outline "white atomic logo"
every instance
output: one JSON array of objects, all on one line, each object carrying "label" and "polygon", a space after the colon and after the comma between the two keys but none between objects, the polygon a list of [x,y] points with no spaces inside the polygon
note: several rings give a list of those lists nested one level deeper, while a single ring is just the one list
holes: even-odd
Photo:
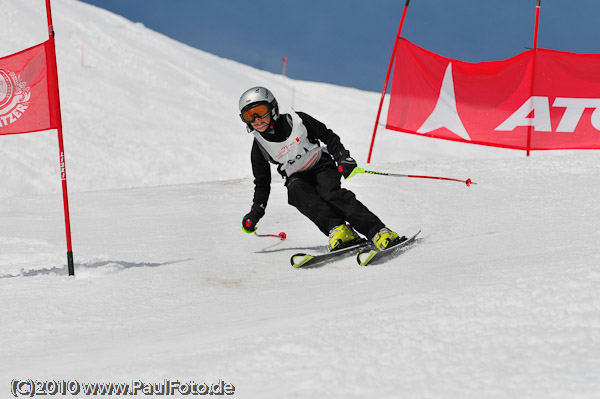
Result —
[{"label": "white atomic logo", "polygon": [[446,69],[437,103],[434,109],[422,126],[417,131],[417,133],[425,134],[441,128],[445,128],[464,139],[470,141],[471,139],[458,113],[457,109],[452,72],[452,65],[450,62]]}]

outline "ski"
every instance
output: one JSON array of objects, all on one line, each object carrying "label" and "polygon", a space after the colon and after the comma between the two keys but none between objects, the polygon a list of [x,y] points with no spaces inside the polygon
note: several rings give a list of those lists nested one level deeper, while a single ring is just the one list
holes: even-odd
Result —
[{"label": "ski", "polygon": [[304,253],[299,253],[292,255],[290,262],[293,267],[298,268],[315,268],[320,267],[330,262],[346,256],[353,255],[360,251],[362,249],[370,246],[371,242],[365,239],[362,241],[355,245],[338,250],[318,255],[312,255]]},{"label": "ski", "polygon": [[420,229],[416,234],[406,240],[384,250],[379,250],[370,245],[370,247],[365,250],[361,250],[357,255],[356,259],[358,264],[361,266],[365,266],[376,263],[382,261],[391,256],[398,255],[404,251],[407,247],[415,243],[417,236],[421,233]]}]

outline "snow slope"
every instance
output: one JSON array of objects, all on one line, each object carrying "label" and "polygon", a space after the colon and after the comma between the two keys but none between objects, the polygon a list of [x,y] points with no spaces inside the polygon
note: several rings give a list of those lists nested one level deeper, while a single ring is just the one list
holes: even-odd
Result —
[{"label": "snow slope", "polygon": [[[285,189],[276,176],[267,214],[259,224],[260,233],[287,232],[287,241],[242,235],[238,224],[250,205],[252,190],[248,153],[251,142],[237,116],[237,98],[244,89],[258,83],[272,87],[281,104],[311,113],[334,129],[359,161],[365,159],[380,94],[322,84],[295,81],[261,71],[187,47],[105,11],[73,0],[53,1],[58,50],[77,279],[66,278],[64,231],[55,132],[0,137],[0,227],[0,391],[8,398],[12,379],[40,379],[112,382],[187,380],[211,383],[222,379],[236,386],[234,398],[597,398],[600,390],[600,257],[597,247],[600,240],[598,154],[594,152],[535,153],[530,159],[519,153],[443,142],[379,130],[372,168],[395,172],[470,178],[479,184],[468,188],[457,183],[360,175],[344,183],[391,227],[406,234],[423,229],[419,243],[392,262],[360,269],[351,258],[311,271],[290,268],[289,255],[299,251],[321,252],[326,238],[287,203]],[[0,1],[5,23],[0,25],[0,57],[46,40],[43,0]],[[81,62],[81,41],[85,43],[84,66]]]},{"label": "snow slope", "polygon": [[[250,143],[238,115],[237,105],[240,94],[248,88],[257,85],[267,85],[278,98],[282,111],[290,107],[310,113],[344,136],[345,142],[358,160],[366,160],[380,95],[348,88],[310,82],[295,81],[208,54],[170,39],[107,11],[73,0],[58,0],[52,2],[57,45],[67,168],[70,190],[77,191],[172,184],[249,177],[247,153]],[[33,135],[3,136],[0,151],[0,173],[7,178],[1,196],[60,192],[60,183],[56,182],[58,168],[56,134],[50,132]],[[44,0],[0,1],[0,6],[5,16],[0,27],[0,58],[48,39]],[[456,149],[480,157],[481,150],[458,144],[440,143],[418,137],[408,137],[380,129],[373,161],[389,161],[443,157],[437,148]],[[81,53],[84,46],[83,67]],[[483,149],[494,154],[498,151]]]}]

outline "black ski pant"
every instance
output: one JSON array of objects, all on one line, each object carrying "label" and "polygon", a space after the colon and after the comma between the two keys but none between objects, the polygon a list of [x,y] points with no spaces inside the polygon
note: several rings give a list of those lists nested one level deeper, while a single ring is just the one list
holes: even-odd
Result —
[{"label": "black ski pant", "polygon": [[355,197],[354,193],[341,187],[341,175],[337,170],[334,162],[326,153],[314,167],[307,171],[294,174],[287,178],[285,185],[288,191],[288,203],[296,208],[313,222],[324,234],[328,235],[331,229],[347,222],[358,232],[369,239],[373,238],[378,231],[385,226],[383,222]]}]

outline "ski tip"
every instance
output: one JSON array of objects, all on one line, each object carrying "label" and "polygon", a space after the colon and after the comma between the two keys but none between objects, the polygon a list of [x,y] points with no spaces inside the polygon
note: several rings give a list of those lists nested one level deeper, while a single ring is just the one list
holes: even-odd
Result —
[{"label": "ski tip", "polygon": [[378,251],[374,250],[368,250],[370,251],[360,252],[357,256],[357,263],[361,266],[367,266],[371,259],[376,255]]},{"label": "ski tip", "polygon": [[[304,265],[308,262],[313,259],[313,256],[306,254],[300,253],[292,256],[290,260],[291,265],[295,268],[299,268]],[[299,259],[298,261],[296,260]]]}]

